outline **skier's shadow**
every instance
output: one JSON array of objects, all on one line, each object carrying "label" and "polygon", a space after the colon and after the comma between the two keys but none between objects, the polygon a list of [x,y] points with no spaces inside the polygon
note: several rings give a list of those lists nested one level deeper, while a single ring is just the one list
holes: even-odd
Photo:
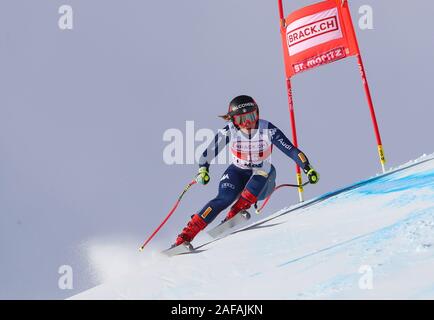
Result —
[{"label": "skier's shadow", "polygon": [[[186,252],[181,254],[179,254],[179,256],[184,255],[195,254],[203,252],[208,250],[209,249],[204,249],[200,250],[196,249],[190,252]],[[197,248],[203,247],[201,246]]]},{"label": "skier's shadow", "polygon": [[256,225],[240,230],[235,231],[230,233],[225,236],[218,238],[212,240],[201,245],[197,247],[196,247],[195,251],[187,253],[186,254],[194,253],[198,253],[209,250],[207,249],[197,250],[204,247],[212,243],[220,240],[226,237],[234,234],[251,230],[260,229],[262,229],[276,226],[281,224],[285,222],[279,222],[281,223],[277,223],[266,225]]},{"label": "skier's shadow", "polygon": [[251,226],[244,229],[235,231],[232,233],[230,234],[234,234],[247,231],[259,229],[263,229],[273,227],[285,223],[283,222],[279,222],[281,223],[277,223],[265,225],[259,225],[261,224]]}]

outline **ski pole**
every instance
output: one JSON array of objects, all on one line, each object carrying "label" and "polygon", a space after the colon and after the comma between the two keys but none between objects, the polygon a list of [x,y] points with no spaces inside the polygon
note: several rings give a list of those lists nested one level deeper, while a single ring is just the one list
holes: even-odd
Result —
[{"label": "ski pole", "polygon": [[144,248],[159,231],[171,216],[174,213],[178,206],[181,200],[185,194],[193,185],[197,183],[196,177],[195,179],[190,182],[184,189],[180,196],[178,198],[175,204],[161,224],[158,227],[151,235],[143,244],[139,249],[139,251],[143,251]]},{"label": "ski pole", "polygon": [[256,213],[259,214],[260,214],[269,201],[274,192],[283,187],[291,187],[298,188],[306,186],[310,182],[306,182],[300,185],[294,184],[283,184],[278,186],[274,188],[273,192],[267,197],[262,205],[259,209],[256,209]]}]

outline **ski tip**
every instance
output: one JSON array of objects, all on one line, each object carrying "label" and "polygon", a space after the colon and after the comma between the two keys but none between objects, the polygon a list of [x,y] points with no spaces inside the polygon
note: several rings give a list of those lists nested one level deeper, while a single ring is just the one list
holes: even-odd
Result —
[{"label": "ski tip", "polygon": [[139,250],[139,252],[143,252],[144,248],[142,247],[140,247]]}]

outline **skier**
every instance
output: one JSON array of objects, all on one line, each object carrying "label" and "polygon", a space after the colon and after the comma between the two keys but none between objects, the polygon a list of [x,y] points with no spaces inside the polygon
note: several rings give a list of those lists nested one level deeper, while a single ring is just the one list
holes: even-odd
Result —
[{"label": "skier", "polygon": [[299,165],[307,176],[310,183],[314,184],[319,181],[319,174],[313,169],[304,153],[294,146],[282,132],[270,122],[259,118],[259,108],[253,97],[242,95],[235,98],[230,102],[228,113],[221,117],[229,123],[217,133],[214,140],[203,153],[199,161],[199,169],[197,181],[205,186],[210,181],[209,168],[211,162],[227,144],[230,144],[230,149],[232,156],[232,163],[224,173],[220,181],[218,195],[204,206],[198,213],[193,215],[187,225],[178,236],[172,247],[191,242],[195,236],[216,218],[218,214],[234,203],[223,221],[233,218],[237,214],[248,209],[260,199],[262,199],[274,189],[275,169],[271,162],[273,144]]}]

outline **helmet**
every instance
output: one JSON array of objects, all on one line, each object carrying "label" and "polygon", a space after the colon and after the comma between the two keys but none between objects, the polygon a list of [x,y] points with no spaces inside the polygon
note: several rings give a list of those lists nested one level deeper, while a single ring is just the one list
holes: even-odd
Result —
[{"label": "helmet", "polygon": [[231,120],[237,127],[251,129],[255,127],[257,122],[259,118],[259,108],[257,104],[253,98],[245,95],[235,97],[230,103],[228,113],[222,117],[227,120]]}]

